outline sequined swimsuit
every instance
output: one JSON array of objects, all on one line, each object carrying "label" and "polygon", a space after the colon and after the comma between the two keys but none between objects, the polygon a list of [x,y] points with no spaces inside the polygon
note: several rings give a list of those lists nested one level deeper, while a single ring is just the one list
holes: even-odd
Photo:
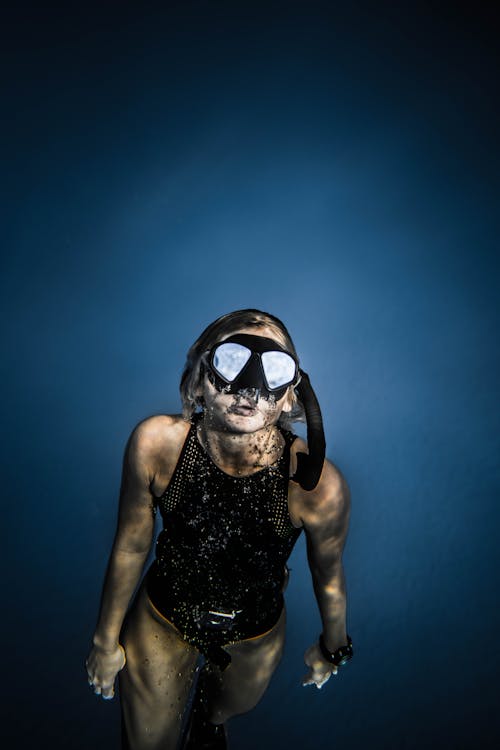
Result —
[{"label": "sequined swimsuit", "polygon": [[[202,415],[195,415],[170,482],[157,504],[163,519],[163,529],[157,540],[156,557],[147,574],[146,585],[149,598],[156,609],[176,626],[184,638],[221,666],[228,660],[221,656],[221,645],[259,635],[270,629],[278,621],[283,605],[282,593],[286,562],[301,531],[292,525],[288,510],[288,491],[290,447],[296,436],[282,429],[285,445],[282,456],[276,463],[249,476],[233,477],[218,468],[197,439],[197,425]],[[213,626],[214,613],[231,613],[232,618],[221,616],[217,625]]]}]

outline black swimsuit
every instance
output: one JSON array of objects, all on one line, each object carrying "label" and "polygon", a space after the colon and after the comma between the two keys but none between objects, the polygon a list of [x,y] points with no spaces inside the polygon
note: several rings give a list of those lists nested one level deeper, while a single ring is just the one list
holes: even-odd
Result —
[{"label": "black swimsuit", "polygon": [[286,562],[301,531],[292,525],[288,510],[288,492],[290,447],[296,436],[281,429],[285,442],[283,454],[276,463],[249,476],[233,477],[218,468],[198,440],[196,428],[202,414],[194,417],[169,485],[158,501],[164,528],[158,537],[155,560],[147,573],[146,585],[149,598],[156,609],[176,626],[184,638],[222,668],[231,660],[221,645],[257,636],[272,628],[279,618],[283,605],[282,593]]}]

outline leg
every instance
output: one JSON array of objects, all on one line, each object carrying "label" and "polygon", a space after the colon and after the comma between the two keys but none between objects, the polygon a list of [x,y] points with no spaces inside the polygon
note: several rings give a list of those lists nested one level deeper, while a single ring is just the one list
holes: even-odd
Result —
[{"label": "leg", "polygon": [[207,702],[210,721],[215,724],[223,723],[232,716],[246,712],[254,708],[262,697],[282,656],[284,644],[286,619],[284,608],[279,620],[271,630],[260,636],[233,644],[225,647],[232,657],[231,663],[223,673],[215,672],[206,675]]},{"label": "leg", "polygon": [[179,739],[184,711],[191,686],[198,652],[181,638],[177,630],[153,608],[142,585],[127,617],[121,638],[127,657],[126,667],[119,674],[120,699],[122,712],[123,750],[176,750]]}]

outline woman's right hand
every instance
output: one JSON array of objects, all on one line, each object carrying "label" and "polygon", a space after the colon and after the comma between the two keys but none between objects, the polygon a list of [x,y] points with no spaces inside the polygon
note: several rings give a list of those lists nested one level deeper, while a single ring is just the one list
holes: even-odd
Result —
[{"label": "woman's right hand", "polygon": [[125,649],[118,643],[114,649],[107,650],[95,645],[90,652],[85,664],[87,671],[89,685],[94,688],[95,695],[101,695],[103,699],[109,700],[114,697],[114,684],[116,676],[121,669],[125,666],[126,660]]}]

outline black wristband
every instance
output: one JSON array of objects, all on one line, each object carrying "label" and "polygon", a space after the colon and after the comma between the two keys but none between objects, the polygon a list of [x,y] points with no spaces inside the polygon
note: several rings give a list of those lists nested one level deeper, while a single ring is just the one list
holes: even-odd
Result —
[{"label": "black wristband", "polygon": [[319,637],[319,646],[322,654],[325,660],[337,666],[342,666],[353,657],[352,639],[347,634],[347,645],[341,647],[332,652],[329,651],[326,646],[324,640],[323,633],[321,633]]}]

